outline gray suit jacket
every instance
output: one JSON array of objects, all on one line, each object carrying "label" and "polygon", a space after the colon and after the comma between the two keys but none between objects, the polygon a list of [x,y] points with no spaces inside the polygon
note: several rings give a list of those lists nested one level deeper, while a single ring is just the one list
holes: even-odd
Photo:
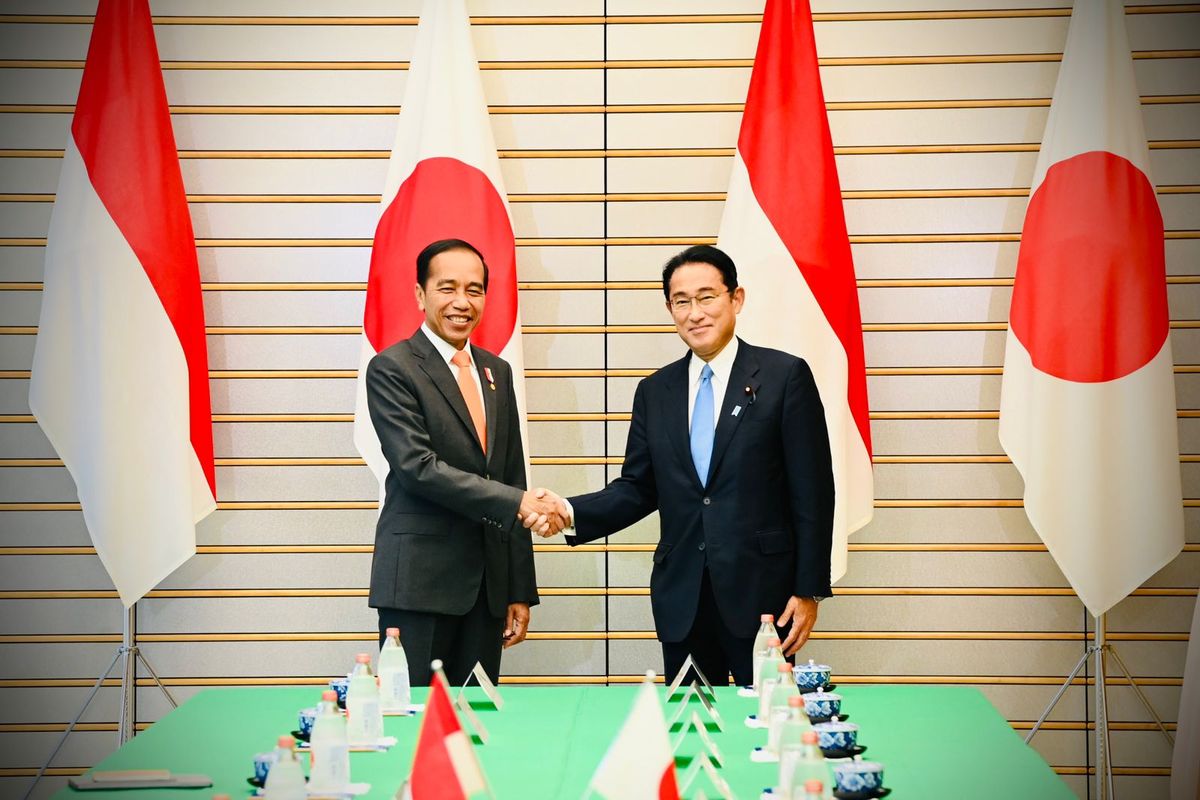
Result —
[{"label": "gray suit jacket", "polygon": [[496,356],[473,346],[487,420],[487,456],[483,452],[457,382],[423,331],[418,330],[413,336],[378,353],[367,366],[366,381],[369,413],[391,469],[385,483],[385,500],[377,525],[369,598],[370,606],[459,615],[473,607],[485,574],[489,612],[502,618],[510,602],[538,603],[531,536],[516,518],[526,481],[524,456],[510,365]]}]

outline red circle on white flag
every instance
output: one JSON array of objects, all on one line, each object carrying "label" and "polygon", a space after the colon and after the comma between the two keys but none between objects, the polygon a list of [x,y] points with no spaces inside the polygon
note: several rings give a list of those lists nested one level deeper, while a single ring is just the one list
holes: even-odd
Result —
[{"label": "red circle on white flag", "polygon": [[1062,379],[1079,382],[1104,382],[1125,376],[1144,366],[1160,351],[1169,331],[1162,218],[1153,188],[1143,172],[1127,160],[1108,152],[1096,151],[1078,155],[1052,165],[1030,201],[1023,230],[1010,313],[1010,327],[1030,355],[1035,368]]},{"label": "red circle on white flag", "polygon": [[507,210],[494,185],[483,171],[451,157],[423,159],[404,182],[378,222],[372,251],[363,330],[377,352],[411,335],[425,318],[417,306],[413,289],[416,282],[416,255],[429,243],[454,237],[469,242],[483,254],[490,276],[484,315],[471,337],[473,343],[498,354],[512,337],[517,313],[517,293],[514,238]]}]

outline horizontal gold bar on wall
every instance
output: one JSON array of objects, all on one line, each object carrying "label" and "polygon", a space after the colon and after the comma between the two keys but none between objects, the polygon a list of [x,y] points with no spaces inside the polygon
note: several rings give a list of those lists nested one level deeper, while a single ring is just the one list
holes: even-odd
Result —
[{"label": "horizontal gold bar on wall", "polygon": [[[490,105],[488,113],[499,115],[564,114],[718,113],[740,113],[745,108],[743,103],[662,103],[650,104],[508,105]],[[176,115],[395,115],[401,110],[398,105],[176,105],[169,107],[169,113]],[[926,110],[943,109],[1049,108],[1051,98],[992,98],[988,99],[865,101],[827,101],[826,111]],[[0,104],[0,114],[74,114],[74,104]],[[1151,95],[1140,97],[1142,105],[1189,104],[1200,102],[1200,95],[1184,94],[1180,95]]]},{"label": "horizontal gold bar on wall", "polygon": [[[685,58],[680,59],[570,60],[483,60],[478,65],[481,71],[671,69],[752,68],[753,58]],[[409,71],[409,61],[292,60],[288,61],[254,60],[164,60],[159,63],[163,71]],[[941,55],[826,57],[817,59],[819,66],[827,67],[994,64],[1055,63],[1062,61],[1062,52]],[[84,61],[77,59],[0,59],[0,69],[58,69],[83,70]],[[1132,51],[1133,60],[1183,59],[1200,57],[1200,50],[1174,50]]]},{"label": "horizontal gold bar on wall", "polygon": [[[598,25],[760,23],[762,14],[690,14],[662,15],[645,15],[471,16],[471,25]],[[419,18],[411,16],[230,16],[161,15],[152,17],[154,25],[221,25],[244,26],[279,25],[296,26],[368,25],[379,26],[415,26]],[[1022,9],[996,9],[880,12],[869,11],[812,13],[814,22],[887,21],[1042,18],[1070,16],[1070,8],[1026,8]],[[90,24],[95,17],[88,15],[52,15],[0,14],[0,23]],[[1190,13],[1199,10],[1195,4],[1161,4],[1127,7],[1125,15]]]},{"label": "horizontal gold bar on wall", "polygon": [[[613,149],[580,149],[498,150],[498,156],[503,159],[634,158],[658,158],[665,157],[686,158],[733,157],[735,148],[651,148]],[[391,155],[389,150],[179,150],[178,157],[184,160],[196,159],[233,160],[244,159],[262,160],[285,159],[358,160],[387,160]],[[834,146],[834,155],[886,155],[1039,152],[1039,142],[1025,143]],[[63,149],[10,149],[0,149],[0,158],[62,158]],[[1176,149],[1193,149],[1200,146],[1198,140],[1153,140],[1148,143],[1151,150]]]}]

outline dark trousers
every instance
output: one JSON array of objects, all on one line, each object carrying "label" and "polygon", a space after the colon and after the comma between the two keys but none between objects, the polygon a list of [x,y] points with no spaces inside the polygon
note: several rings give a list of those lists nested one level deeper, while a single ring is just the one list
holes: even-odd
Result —
[{"label": "dark trousers", "polygon": [[[692,627],[685,639],[679,642],[662,642],[665,682],[670,683],[682,667],[688,655],[692,655],[693,661],[714,686],[728,685],[730,674],[737,685],[743,686],[752,684],[753,662],[752,653],[754,637],[742,638],[732,634],[720,617],[707,567],[703,574],[697,611]],[[694,671],[690,670],[682,685],[686,686],[695,678]]]},{"label": "dark trousers", "polygon": [[474,606],[464,615],[451,615],[391,608],[378,608],[380,645],[384,641],[387,627],[397,627],[408,660],[411,684],[415,686],[429,686],[431,678],[431,661],[441,659],[446,677],[451,686],[462,686],[477,661],[494,682],[498,680],[505,619],[492,616],[488,608],[485,587],[482,583]]}]

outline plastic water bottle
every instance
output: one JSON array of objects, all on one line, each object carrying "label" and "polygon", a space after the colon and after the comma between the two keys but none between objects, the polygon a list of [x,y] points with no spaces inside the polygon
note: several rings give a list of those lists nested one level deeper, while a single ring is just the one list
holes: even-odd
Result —
[{"label": "plastic water bottle", "polygon": [[371,657],[367,652],[356,655],[356,664],[351,674],[347,695],[347,735],[350,745],[376,745],[383,734],[383,721],[378,684],[370,666]]},{"label": "plastic water bottle", "polygon": [[336,691],[326,690],[322,695],[310,737],[310,787],[315,793],[336,794],[345,792],[350,780],[349,746],[347,736],[347,723],[338,707]]},{"label": "plastic water bottle", "polygon": [[[803,794],[807,783],[814,780],[822,785],[821,793],[815,796],[821,800],[831,800],[834,783],[832,771],[820,750],[818,734],[810,728],[801,734],[801,739],[798,746],[786,739],[790,738],[785,731],[779,766],[779,784],[783,798],[798,800],[807,800],[807,795]],[[803,716],[802,702],[798,709],[799,713]]]},{"label": "plastic water bottle", "polygon": [[386,630],[386,638],[380,650],[378,664],[380,697],[383,711],[408,711],[411,701],[410,679],[407,658],[399,638],[399,628],[389,626]]},{"label": "plastic water bottle", "polygon": [[771,689],[778,677],[778,664],[786,663],[781,652],[781,641],[775,636],[768,640],[768,649],[761,662],[759,671],[756,676],[759,698],[758,720],[765,724],[768,720]]},{"label": "plastic water bottle", "polygon": [[760,618],[761,624],[759,629],[755,636],[753,646],[753,671],[752,675],[753,687],[757,692],[758,686],[758,678],[762,660],[768,652],[770,639],[778,637],[774,624],[774,616],[770,614],[762,614]]},{"label": "plastic water bottle", "polygon": [[264,789],[265,800],[306,800],[307,794],[305,779],[301,765],[294,751],[294,739],[289,735],[283,735],[277,740],[276,758],[267,776]]},{"label": "plastic water bottle", "polygon": [[789,705],[792,697],[800,698],[800,693],[797,685],[793,677],[790,663],[783,662],[778,665],[778,673],[776,682],[771,692],[767,722],[768,726],[768,737],[767,748],[770,752],[779,753],[780,739],[783,726],[789,714]]}]

